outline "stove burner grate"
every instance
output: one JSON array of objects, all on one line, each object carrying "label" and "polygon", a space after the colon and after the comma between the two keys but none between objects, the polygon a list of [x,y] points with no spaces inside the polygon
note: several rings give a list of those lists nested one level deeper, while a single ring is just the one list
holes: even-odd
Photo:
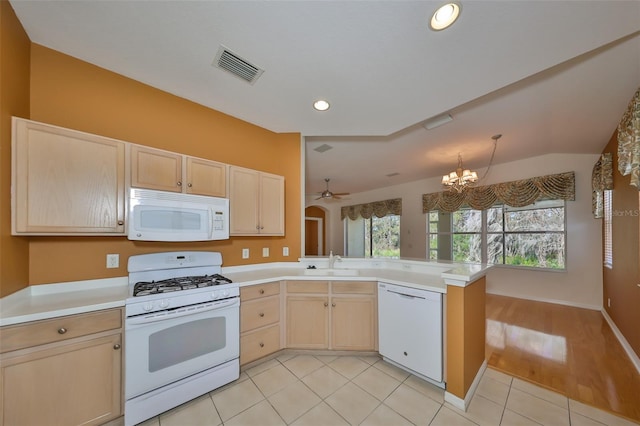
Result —
[{"label": "stove burner grate", "polygon": [[232,283],[231,280],[219,274],[210,275],[172,278],[158,281],[144,282],[139,282],[134,285],[133,296],[141,296],[193,289]]}]

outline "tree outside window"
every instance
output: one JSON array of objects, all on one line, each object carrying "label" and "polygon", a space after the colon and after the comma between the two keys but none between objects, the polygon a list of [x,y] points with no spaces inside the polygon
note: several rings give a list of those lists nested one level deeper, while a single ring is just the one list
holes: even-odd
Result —
[{"label": "tree outside window", "polygon": [[548,269],[565,269],[566,250],[565,209],[564,201],[558,200],[538,201],[531,205],[519,208],[515,208],[503,205],[497,205],[483,211],[468,209],[461,209],[450,214],[433,211],[428,213],[427,239],[429,259],[452,260],[458,262],[469,262],[499,264]]}]

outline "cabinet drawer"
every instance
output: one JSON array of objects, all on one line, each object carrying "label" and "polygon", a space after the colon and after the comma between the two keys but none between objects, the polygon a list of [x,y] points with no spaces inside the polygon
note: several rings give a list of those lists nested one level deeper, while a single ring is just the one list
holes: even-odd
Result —
[{"label": "cabinet drawer", "polygon": [[0,331],[2,338],[0,342],[0,353],[6,352],[69,339],[122,327],[122,309],[113,309],[97,312],[63,317],[12,326],[3,327]]},{"label": "cabinet drawer", "polygon": [[240,296],[242,302],[262,297],[272,296],[280,293],[280,284],[281,283],[277,282],[270,283],[250,286],[240,287]]},{"label": "cabinet drawer", "polygon": [[376,283],[372,282],[362,281],[333,281],[332,284],[332,294],[368,294],[372,295],[376,293]]},{"label": "cabinet drawer", "polygon": [[276,295],[247,302],[242,302],[240,309],[240,322],[241,332],[252,330],[261,327],[278,322],[280,318],[280,302],[279,295]]},{"label": "cabinet drawer", "polygon": [[311,293],[328,294],[328,282],[324,281],[287,281],[287,293]]},{"label": "cabinet drawer", "polygon": [[240,338],[240,364],[243,365],[277,351],[280,349],[280,328],[279,324],[277,324],[266,328],[242,334]]}]

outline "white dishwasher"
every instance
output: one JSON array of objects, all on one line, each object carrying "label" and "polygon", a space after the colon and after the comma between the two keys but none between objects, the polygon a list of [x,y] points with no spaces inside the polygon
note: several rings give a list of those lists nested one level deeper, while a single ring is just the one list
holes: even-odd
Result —
[{"label": "white dishwasher", "polygon": [[378,286],[378,306],[379,352],[385,359],[425,377],[438,384],[442,385],[443,378],[442,297],[441,293],[380,282]]}]

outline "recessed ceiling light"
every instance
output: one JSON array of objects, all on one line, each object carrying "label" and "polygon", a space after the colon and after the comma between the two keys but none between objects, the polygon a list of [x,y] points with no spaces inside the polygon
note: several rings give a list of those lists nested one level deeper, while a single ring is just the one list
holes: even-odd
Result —
[{"label": "recessed ceiling light", "polygon": [[430,21],[430,28],[435,31],[439,31],[447,28],[454,23],[457,19],[460,13],[461,9],[461,5],[457,2],[449,2],[439,7],[434,13]]},{"label": "recessed ceiling light", "polygon": [[315,109],[319,111],[325,111],[329,109],[330,105],[328,101],[324,100],[318,100],[313,103],[314,110]]}]

